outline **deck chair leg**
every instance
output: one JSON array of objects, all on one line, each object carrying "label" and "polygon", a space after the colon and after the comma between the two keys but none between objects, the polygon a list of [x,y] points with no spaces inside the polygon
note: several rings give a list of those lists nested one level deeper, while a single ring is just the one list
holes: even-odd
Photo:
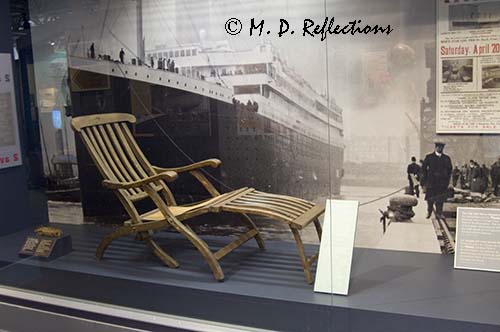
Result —
[{"label": "deck chair leg", "polygon": [[132,233],[133,231],[131,227],[127,226],[122,226],[118,228],[118,229],[111,233],[105,236],[101,241],[97,248],[96,253],[96,259],[100,261],[103,257],[104,253],[110,244],[116,239],[120,237],[125,236]]},{"label": "deck chair leg", "polygon": [[258,232],[257,233],[254,237],[260,249],[265,249],[265,244],[257,227],[254,221],[246,214],[241,214],[241,218],[247,222],[250,226],[250,229],[256,230]]},{"label": "deck chair leg", "polygon": [[224,281],[224,274],[220,265],[217,259],[206,243],[200,238],[196,234],[190,227],[184,224],[177,223],[173,225],[175,229],[186,237],[198,250],[204,258],[207,263],[212,271],[214,278],[218,281]]},{"label": "deck chair leg", "polygon": [[172,257],[165,252],[155,241],[148,236],[143,236],[143,240],[158,258],[164,262],[167,266],[171,268],[175,268],[179,267],[179,263]]},{"label": "deck chair leg", "polygon": [[303,243],[298,229],[291,227],[290,228],[294,236],[296,242],[299,255],[302,263],[305,276],[307,283],[310,284],[314,281],[313,280],[310,269],[310,262],[306,255]]},{"label": "deck chair leg", "polygon": [[314,225],[316,229],[316,233],[317,231],[319,241],[321,242],[322,234],[322,227],[320,222],[318,218],[317,218],[313,221],[314,223]]}]

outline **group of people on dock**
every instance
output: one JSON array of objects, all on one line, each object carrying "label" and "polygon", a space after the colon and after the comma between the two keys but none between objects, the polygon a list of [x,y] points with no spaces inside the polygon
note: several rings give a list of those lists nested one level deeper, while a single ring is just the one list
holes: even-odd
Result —
[{"label": "group of people on dock", "polygon": [[435,140],[435,150],[418,163],[415,157],[411,157],[411,162],[407,168],[407,172],[409,184],[407,193],[419,197],[420,193],[420,186],[425,193],[425,199],[427,202],[427,218],[430,218],[433,210],[438,218],[444,218],[442,214],[444,201],[448,198],[453,196],[454,188],[459,188],[484,194],[490,187],[494,195],[500,197],[500,158],[496,161],[488,168],[484,162],[481,166],[477,161],[470,160],[469,164],[464,164],[461,168],[457,165],[453,168],[451,158],[443,152],[445,143],[439,140]]},{"label": "group of people on dock", "polygon": [[452,183],[454,187],[459,187],[462,189],[468,189],[475,192],[485,193],[490,188],[490,184],[493,192],[496,196],[500,196],[500,158],[492,164],[489,169],[484,162],[481,166],[476,160],[470,160],[468,164],[464,164],[460,168],[457,164],[452,171]]}]

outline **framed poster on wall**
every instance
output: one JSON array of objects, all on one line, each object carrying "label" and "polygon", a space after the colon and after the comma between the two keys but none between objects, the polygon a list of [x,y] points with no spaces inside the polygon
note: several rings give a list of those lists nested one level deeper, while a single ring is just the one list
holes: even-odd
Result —
[{"label": "framed poster on wall", "polygon": [[11,53],[2,53],[0,56],[0,169],[10,167],[21,165],[22,162],[18,129],[18,122],[16,108],[15,92],[12,71]]},{"label": "framed poster on wall", "polygon": [[498,1],[487,0],[467,1],[459,1],[439,0],[437,11],[437,85],[437,115],[436,129],[438,133],[500,133],[500,7]]}]

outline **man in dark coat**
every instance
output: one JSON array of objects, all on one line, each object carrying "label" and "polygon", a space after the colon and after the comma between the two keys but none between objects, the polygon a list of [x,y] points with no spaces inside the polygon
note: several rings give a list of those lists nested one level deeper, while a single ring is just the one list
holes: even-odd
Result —
[{"label": "man in dark coat", "polygon": [[461,189],[465,189],[466,187],[467,180],[468,168],[467,164],[464,164],[461,169],[460,176],[460,183]]},{"label": "man in dark coat", "polygon": [[461,172],[458,166],[459,165],[455,165],[455,167],[452,172],[452,183],[453,187],[456,187],[461,174]]},{"label": "man in dark coat", "polygon": [[496,196],[500,196],[500,156],[497,161],[491,166],[491,170],[490,174],[493,188],[494,195]]},{"label": "man in dark coat", "polygon": [[419,195],[419,186],[421,167],[416,163],[416,159],[417,158],[413,157],[411,159],[411,163],[407,166],[407,170],[409,185],[410,194],[413,195],[414,193],[418,199]]},{"label": "man in dark coat", "polygon": [[475,161],[471,159],[469,162],[467,177],[467,180],[468,188],[471,189],[472,185],[473,180],[472,182],[473,177],[472,176],[474,171],[475,165]]},{"label": "man in dark coat", "polygon": [[481,183],[482,187],[481,188],[481,193],[485,193],[489,186],[490,170],[485,164],[482,164],[481,171],[481,178],[482,176]]},{"label": "man in dark coat", "polygon": [[425,157],[422,169],[422,177],[421,181],[422,185],[425,189],[425,198],[427,202],[427,218],[430,218],[435,205],[435,213],[438,218],[443,218],[443,206],[444,202],[449,195],[450,181],[452,173],[452,165],[451,158],[443,153],[445,143],[438,140],[435,143],[435,151]]},{"label": "man in dark coat", "polygon": [[93,59],[95,59],[95,46],[93,42],[90,47],[90,57]]},{"label": "man in dark coat", "polygon": [[122,47],[119,53],[120,62],[123,64],[124,64],[124,59],[125,53]]},{"label": "man in dark coat", "polygon": [[471,183],[470,190],[473,192],[481,192],[481,187],[482,172],[481,168],[477,162],[473,161],[473,163],[470,169]]}]

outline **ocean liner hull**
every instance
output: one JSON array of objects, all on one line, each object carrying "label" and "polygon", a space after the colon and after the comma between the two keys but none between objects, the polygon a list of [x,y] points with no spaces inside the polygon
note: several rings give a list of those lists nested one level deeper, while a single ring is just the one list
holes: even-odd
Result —
[{"label": "ocean liner hull", "polygon": [[[167,167],[173,167],[209,158],[219,158],[222,162],[221,168],[208,170],[211,178],[221,192],[244,186],[275,193],[292,195],[313,200],[340,193],[341,172],[343,160],[343,149],[334,145],[329,148],[326,143],[315,140],[265,117],[257,111],[236,106],[229,102],[177,88],[121,77],[112,76],[79,69],[70,69],[70,85],[74,117],[88,114],[117,112],[132,113],[139,119],[132,129],[141,147],[152,164]],[[112,193],[102,188],[100,175],[83,146],[77,137],[77,151],[84,215],[87,221],[108,222],[120,219],[125,215]],[[187,174],[171,184],[179,204],[206,197],[208,193]]]}]

